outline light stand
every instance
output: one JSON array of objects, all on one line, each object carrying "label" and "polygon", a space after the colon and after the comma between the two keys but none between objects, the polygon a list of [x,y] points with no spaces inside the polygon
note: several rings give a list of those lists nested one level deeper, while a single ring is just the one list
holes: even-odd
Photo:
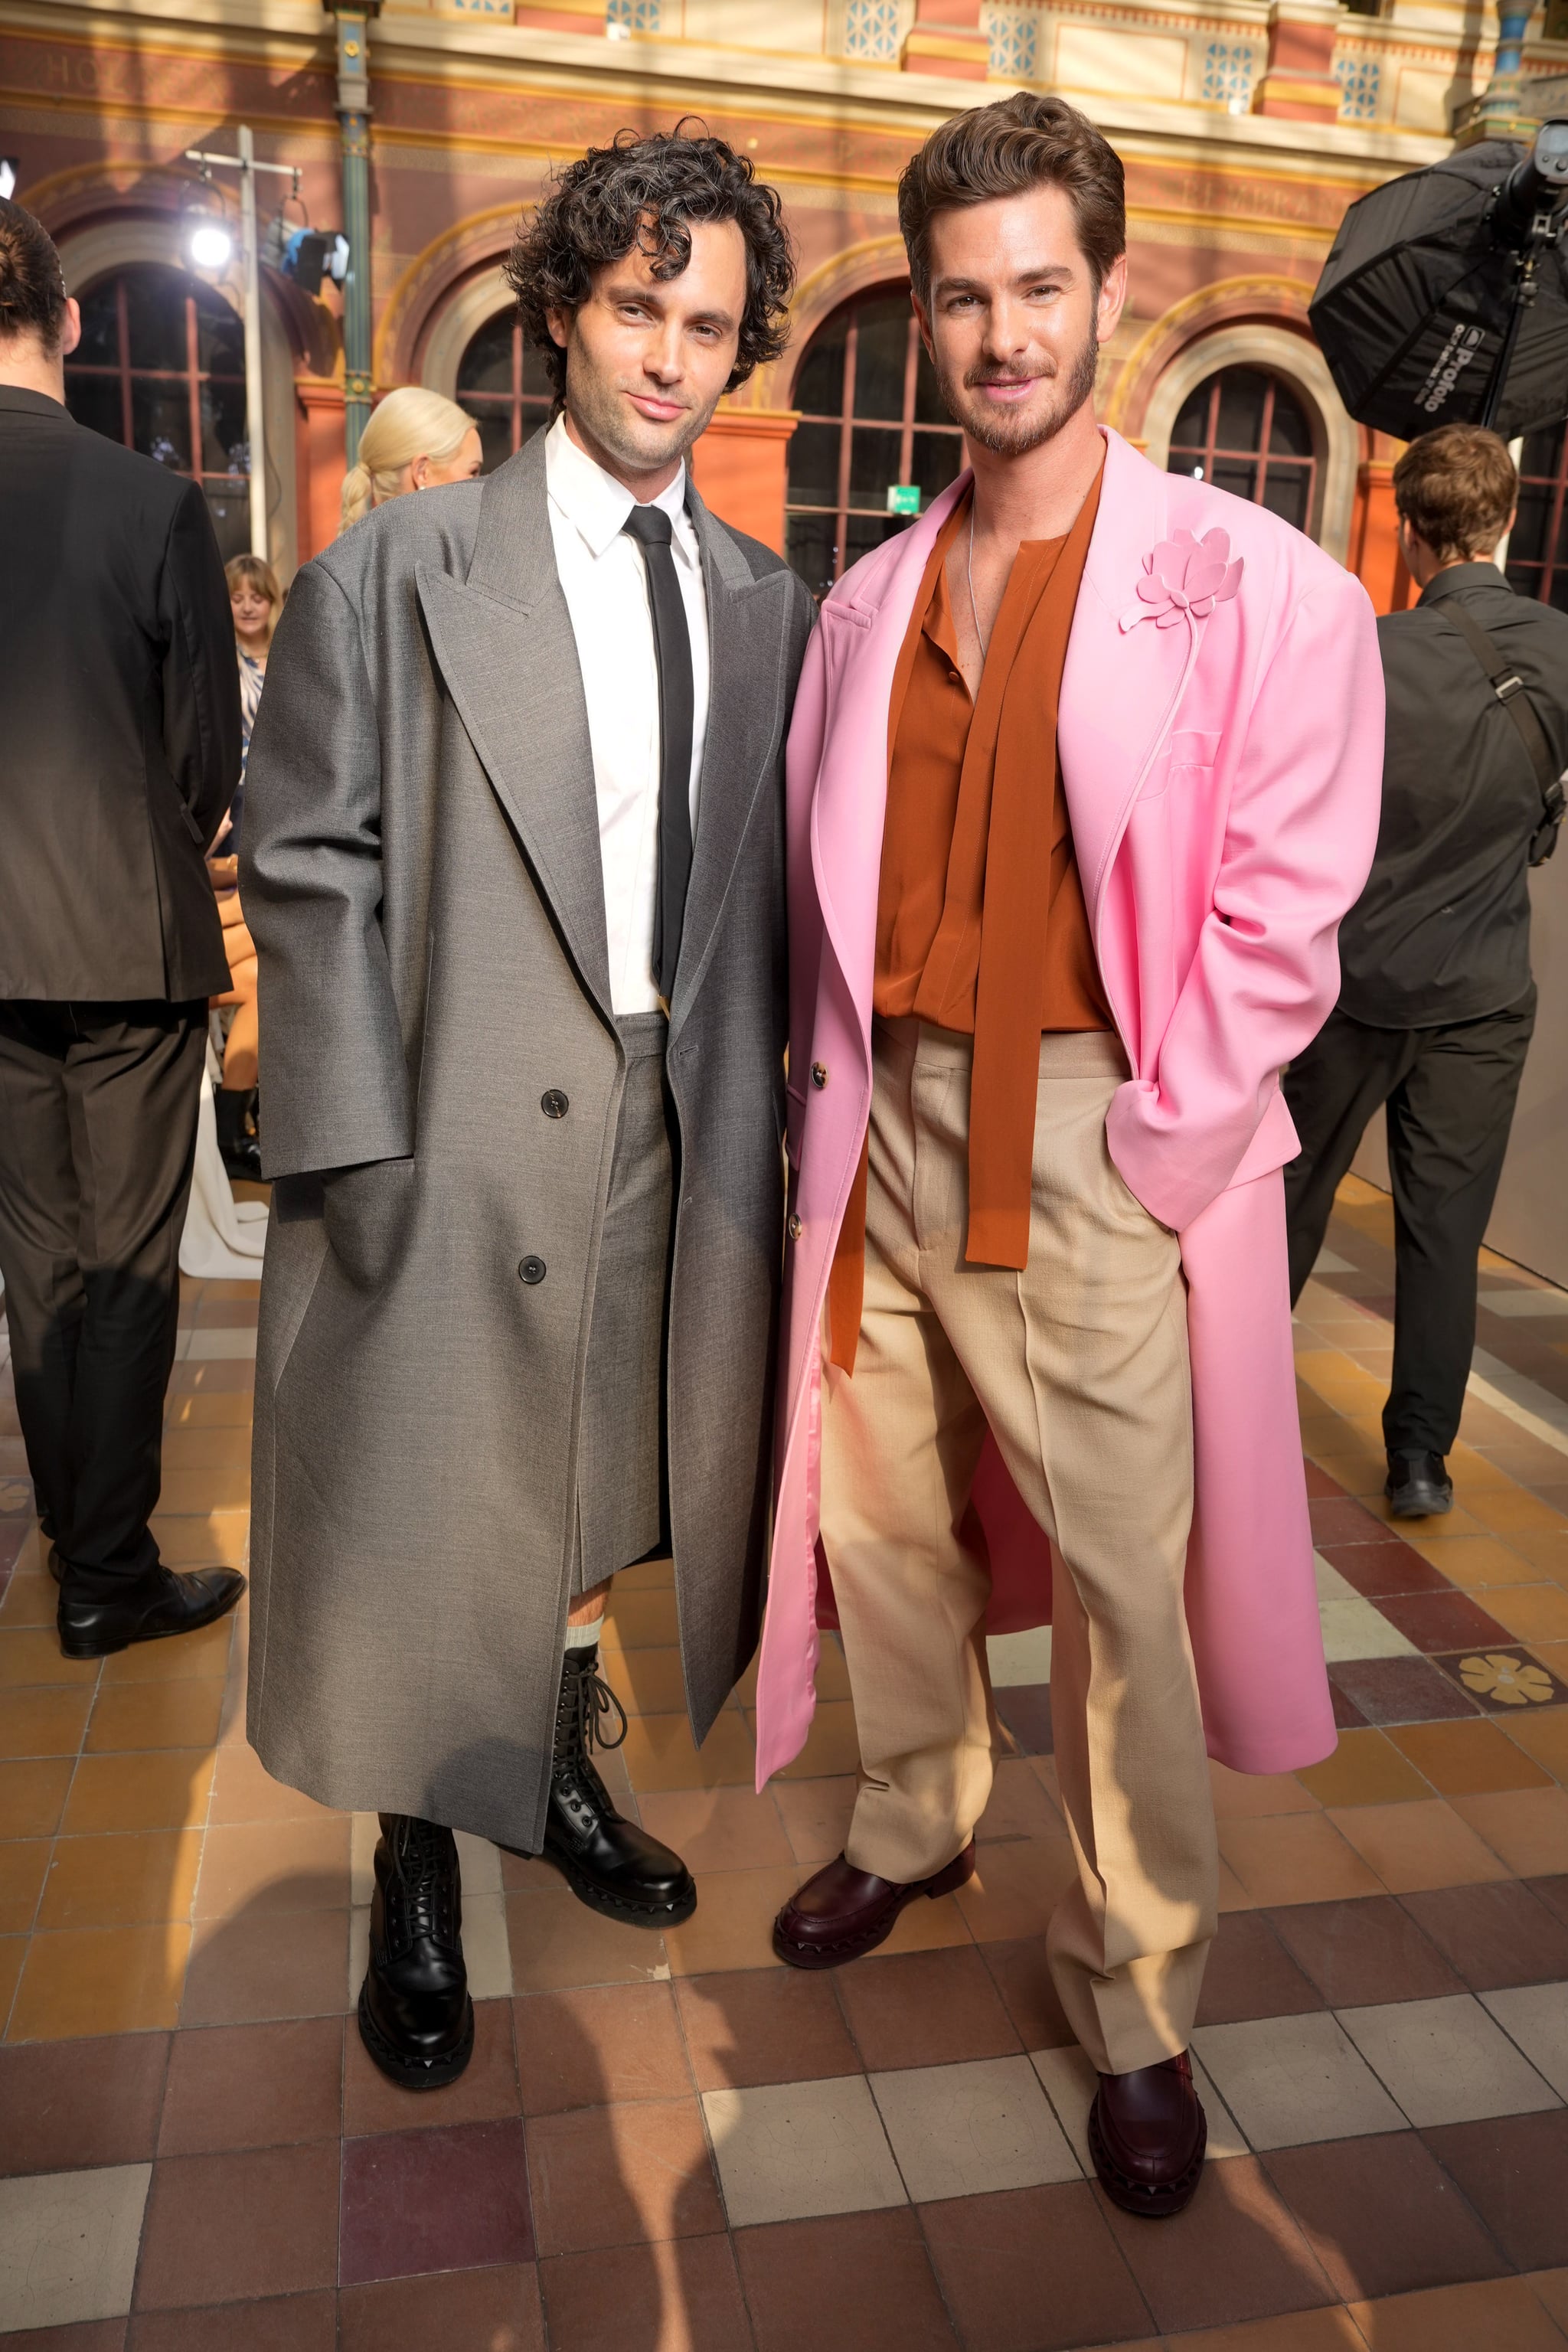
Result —
[{"label": "light stand", "polygon": [[249,503],[251,551],[269,561],[259,259],[254,175],[259,172],[289,178],[298,186],[298,173],[293,167],[257,160],[251,129],[243,124],[237,127],[237,155],[185,151],[185,160],[199,165],[205,179],[215,167],[239,171],[244,299],[243,319],[247,396],[247,429],[249,452]]}]

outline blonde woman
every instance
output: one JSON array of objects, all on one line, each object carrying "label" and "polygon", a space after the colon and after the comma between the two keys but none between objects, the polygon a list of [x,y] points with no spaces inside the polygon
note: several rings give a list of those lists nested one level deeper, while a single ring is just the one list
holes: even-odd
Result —
[{"label": "blonde woman", "polygon": [[252,1118],[258,1071],[258,969],[255,947],[243,917],[237,888],[237,845],[248,751],[262,689],[271,639],[283,603],[282,590],[270,564],[252,553],[233,559],[226,568],[239,675],[242,723],[241,780],[208,866],[221,919],[230,978],[229,990],[209,1000],[212,1006],[234,1009],[225,1046],[221,1084],[214,1095],[220,1152],[228,1175],[258,1181],[260,1174],[259,1146]]},{"label": "blonde woman", "polygon": [[359,460],[345,478],[342,497],[342,529],[345,530],[374,507],[412,491],[476,478],[482,466],[480,436],[473,420],[453,402],[428,389],[408,386],[391,391],[376,406],[361,439]]}]

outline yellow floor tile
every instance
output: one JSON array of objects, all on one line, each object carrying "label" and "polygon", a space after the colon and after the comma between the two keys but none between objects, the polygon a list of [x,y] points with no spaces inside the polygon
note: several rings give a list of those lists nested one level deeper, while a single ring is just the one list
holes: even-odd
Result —
[{"label": "yellow floor tile", "polygon": [[182,1392],[170,1395],[165,1418],[166,1430],[238,1428],[247,1432],[247,1444],[253,1412],[253,1397],[247,1391]]},{"label": "yellow floor tile", "polygon": [[694,1745],[685,1716],[665,1715],[632,1717],[621,1753],[634,1788],[652,1790],[708,1788],[724,1785],[749,1785],[754,1773],[754,1757],[751,1734],[740,1715],[726,1710],[717,1720],[700,1751]]},{"label": "yellow floor tile", "polygon": [[698,1874],[699,1906],[691,1919],[663,1933],[672,1973],[681,1976],[781,1966],[772,1948],[772,1924],[779,1909],[799,1885],[801,1874],[796,1865],[789,1864],[759,1870]]},{"label": "yellow floor tile", "polygon": [[328,1811],[310,1798],[269,1776],[253,1749],[241,1738],[225,1745],[217,1753],[212,1782],[211,1818],[215,1824],[321,1816]]},{"label": "yellow floor tile", "polygon": [[1531,1643],[1568,1639],[1568,1591],[1553,1584],[1539,1583],[1501,1590],[1489,1598],[1488,1609],[1518,1640]]},{"label": "yellow floor tile", "polygon": [[1209,1773],[1216,1820],[1226,1820],[1315,1811],[1320,1801],[1292,1774],[1253,1775],[1236,1772],[1210,1759]]},{"label": "yellow floor tile", "polygon": [[640,1647],[668,1646],[679,1642],[677,1604],[673,1590],[640,1591],[612,1587],[608,1615],[621,1647],[627,1651]]},{"label": "yellow floor tile", "polygon": [[57,1839],[38,1919],[39,1927],[65,1929],[122,1927],[190,1918],[202,1844],[201,1832],[186,1830]]},{"label": "yellow floor tile", "polygon": [[312,1818],[209,1828],[206,1833],[195,1910],[203,1921],[251,1914],[347,1906],[350,1828],[348,1815],[319,1811]]},{"label": "yellow floor tile", "polygon": [[72,1759],[60,1758],[0,1762],[0,1839],[47,1838],[58,1826],[75,1766]]},{"label": "yellow floor tile", "polygon": [[1348,2307],[1371,2352],[1563,2352],[1563,2337],[1526,2283],[1516,2277],[1436,2289],[1352,2305]]},{"label": "yellow floor tile", "polygon": [[250,1498],[250,1469],[247,1458],[245,1462],[212,1463],[196,1468],[163,1470],[159,1511],[163,1515],[212,1514],[247,1507]]},{"label": "yellow floor tile", "polygon": [[62,2039],[173,2027],[176,2022],[189,1947],[190,1929],[183,1923],[39,1934],[31,1938],[11,2015],[8,2040]]},{"label": "yellow floor tile", "polygon": [[1445,1801],[1434,1799],[1423,1802],[1335,1811],[1332,1821],[1390,1892],[1397,1894],[1493,1881],[1510,1874],[1491,1849]]},{"label": "yellow floor tile", "polygon": [[164,1433],[162,1458],[165,1479],[171,1473],[201,1470],[216,1466],[241,1465],[248,1471],[251,1458],[252,1436],[247,1418],[232,1425],[197,1426],[170,1426]]},{"label": "yellow floor tile", "polygon": [[101,1662],[98,1660],[73,1661],[63,1656],[58,1636],[52,1627],[0,1628],[0,1689],[34,1685],[92,1686],[98,1678]]},{"label": "yellow floor tile", "polygon": [[[1400,1531],[1415,1550],[1460,1589],[1475,1592],[1531,1585],[1539,1581],[1540,1570],[1500,1538],[1486,1536],[1422,1535],[1415,1523],[1407,1523]],[[1447,1520],[1430,1523],[1447,1528]]]},{"label": "yellow floor tile", "polygon": [[1477,1719],[1411,1725],[1392,1729],[1388,1736],[1439,1794],[1449,1797],[1549,1784],[1550,1775],[1491,1719]]},{"label": "yellow floor tile", "polygon": [[638,1810],[644,1828],[679,1853],[695,1873],[759,1869],[773,1866],[795,1867],[795,1858],[770,1790],[757,1796],[750,1787],[727,1787],[706,1790],[638,1792]]},{"label": "yellow floor tile", "polygon": [[1555,1706],[1507,1719],[1507,1736],[1560,1783],[1568,1783],[1568,1706]]},{"label": "yellow floor tile", "polygon": [[1522,1492],[1506,1472],[1482,1454],[1461,1442],[1457,1442],[1446,1460],[1458,1499],[1468,1507],[1467,1497],[1470,1495],[1518,1494]]},{"label": "yellow floor tile", "polygon": [[184,1516],[168,1515],[161,1511],[151,1522],[164,1564],[176,1568],[204,1565],[243,1566],[248,1547],[249,1510],[234,1509]]},{"label": "yellow floor tile", "polygon": [[94,1696],[90,1687],[68,1688],[22,1688],[11,1692],[0,1710],[0,1756],[19,1758],[74,1755],[79,1751]]},{"label": "yellow floor tile", "polygon": [[103,1685],[109,1685],[155,1681],[211,1679],[223,1676],[228,1668],[237,1619],[232,1614],[199,1631],[175,1638],[136,1643],[103,1661]]},{"label": "yellow floor tile", "polygon": [[1255,1905],[1269,1906],[1327,1900],[1384,1892],[1382,1883],[1324,1813],[1316,1810],[1307,1814],[1231,1821],[1218,1824],[1221,1853]]},{"label": "yellow floor tile", "polygon": [[680,1651],[676,1646],[632,1649],[622,1653],[623,1661],[610,1683],[629,1714],[685,1713],[687,1704]]},{"label": "yellow floor tile", "polygon": [[184,1829],[200,1826],[205,1820],[213,1780],[214,1758],[208,1749],[165,1749],[141,1753],[84,1756],[77,1766],[60,1828],[66,1835]]},{"label": "yellow floor tile", "polygon": [[224,1691],[223,1682],[216,1680],[140,1682],[103,1687],[97,1696],[86,1742],[89,1753],[207,1746],[216,1738]]},{"label": "yellow floor tile", "polygon": [[48,1867],[50,1842],[43,1838],[0,1843],[0,1934],[27,1934],[32,1930]]},{"label": "yellow floor tile", "polygon": [[1568,1872],[1568,1791],[1555,1787],[1494,1793],[1455,1799],[1455,1810],[1519,1876],[1547,1875]]},{"label": "yellow floor tile", "polygon": [[1500,1486],[1492,1491],[1479,1490],[1468,1507],[1483,1525],[1503,1535],[1560,1533],[1568,1550],[1568,1517],[1526,1489],[1512,1486]]},{"label": "yellow floor tile", "polygon": [[1327,1808],[1391,1804],[1430,1797],[1430,1789],[1422,1775],[1381,1730],[1352,1728],[1341,1731],[1335,1755],[1297,1775],[1303,1788]]}]

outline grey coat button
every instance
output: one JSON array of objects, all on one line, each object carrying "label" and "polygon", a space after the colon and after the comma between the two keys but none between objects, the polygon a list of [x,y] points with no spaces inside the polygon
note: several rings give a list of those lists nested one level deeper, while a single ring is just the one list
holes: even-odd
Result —
[{"label": "grey coat button", "polygon": [[826,1065],[820,1061],[815,1061],[810,1068],[813,1084],[819,1089],[825,1088],[827,1082],[828,1073]]},{"label": "grey coat button", "polygon": [[798,1214],[792,1214],[788,1221],[788,1232],[791,1239],[798,1241],[804,1231],[803,1222]]},{"label": "grey coat button", "polygon": [[521,1279],[525,1285],[535,1286],[544,1279],[546,1272],[545,1263],[539,1256],[531,1255],[523,1257],[519,1263],[518,1273]]},{"label": "grey coat button", "polygon": [[556,1120],[563,1118],[569,1110],[569,1099],[566,1094],[558,1088],[550,1088],[541,1097],[541,1109],[547,1118]]}]

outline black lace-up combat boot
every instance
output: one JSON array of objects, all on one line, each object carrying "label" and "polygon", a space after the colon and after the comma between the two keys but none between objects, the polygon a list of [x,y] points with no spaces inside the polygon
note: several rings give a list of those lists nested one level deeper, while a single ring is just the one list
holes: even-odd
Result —
[{"label": "black lace-up combat boot", "polygon": [[374,1859],[375,1889],[371,1911],[369,1967],[357,2008],[361,2034],[370,2056],[386,2076],[409,2090],[435,2089],[457,2081],[471,2057],[475,2027],[461,1944],[461,1901],[458,1860],[452,1831],[416,1817],[384,1812]]},{"label": "black lace-up combat boot", "polygon": [[[626,1715],[598,1673],[596,1645],[566,1651],[554,1733],[553,1761],[542,1858],[555,1866],[584,1904],[628,1922],[663,1928],[691,1916],[698,1895],[691,1875],[677,1854],[618,1813],[591,1759],[592,1747],[617,1748],[626,1738]],[[605,1737],[605,1722],[613,1713],[620,1726],[613,1738]]]}]

